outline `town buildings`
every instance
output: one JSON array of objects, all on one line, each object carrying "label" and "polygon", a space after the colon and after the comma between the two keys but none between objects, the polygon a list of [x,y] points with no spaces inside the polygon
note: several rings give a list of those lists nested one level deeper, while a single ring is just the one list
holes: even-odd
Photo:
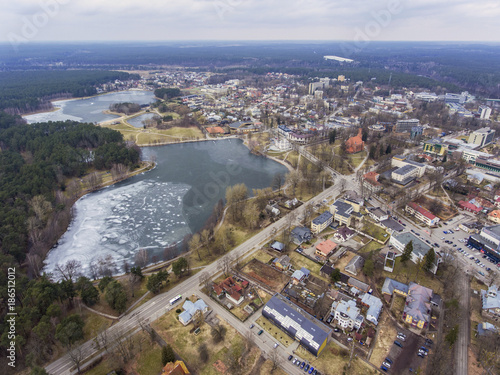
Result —
[{"label": "town buildings", "polygon": [[417,219],[425,224],[430,227],[437,225],[440,219],[429,211],[418,204],[414,202],[409,202],[406,206],[405,211],[411,215],[412,215]]}]

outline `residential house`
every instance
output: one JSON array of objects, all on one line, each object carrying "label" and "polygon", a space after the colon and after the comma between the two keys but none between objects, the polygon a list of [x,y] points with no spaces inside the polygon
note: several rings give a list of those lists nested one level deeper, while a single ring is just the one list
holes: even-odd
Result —
[{"label": "residential house", "polygon": [[482,211],[482,207],[479,207],[469,202],[465,201],[459,201],[458,205],[460,209],[470,212],[477,215],[478,213]]},{"label": "residential house", "polygon": [[334,238],[339,241],[344,242],[346,241],[355,235],[356,232],[346,226],[342,226],[344,227],[339,228],[335,234],[334,233]]},{"label": "residential house", "polygon": [[370,208],[368,211],[370,217],[377,222],[380,222],[384,220],[387,220],[389,217],[388,213],[384,211],[380,208],[378,207],[374,207],[376,208]]},{"label": "residential house", "polygon": [[[350,293],[353,295],[357,295],[365,293],[368,293],[370,289],[369,285],[353,277],[348,277],[347,282],[347,284],[350,288]],[[348,275],[343,274],[347,277]]]},{"label": "residential house", "polygon": [[185,326],[190,323],[193,317],[198,310],[202,313],[206,313],[208,311],[208,307],[205,302],[201,298],[194,303],[187,299],[182,306],[184,310],[179,316],[179,321]]},{"label": "residential house", "polygon": [[414,202],[409,202],[406,206],[406,212],[413,216],[420,221],[424,223],[428,226],[432,226],[436,225],[440,220],[439,218],[426,209]]},{"label": "residential house", "polygon": [[382,289],[382,293],[391,296],[395,293],[405,297],[408,295],[408,291],[409,291],[408,285],[402,283],[397,281],[390,278],[386,278],[383,285]]},{"label": "residential house", "polygon": [[285,249],[285,245],[282,243],[278,241],[276,241],[271,244],[271,249],[281,252]]},{"label": "residential house", "polygon": [[365,145],[363,140],[362,139],[362,132],[361,127],[358,131],[357,135],[348,139],[345,144],[346,152],[346,153],[351,154],[360,152],[364,150]]},{"label": "residential house", "polygon": [[332,314],[337,323],[341,328],[346,329],[354,329],[358,330],[361,326],[364,321],[363,317],[360,313],[360,309],[356,306],[356,302],[352,300],[347,301],[341,300],[342,301],[337,301],[332,304]]},{"label": "residential house", "polygon": [[309,276],[310,275],[310,271],[307,269],[303,267],[299,270],[295,270],[291,277],[291,279],[292,283],[296,285],[301,282],[305,281]]},{"label": "residential house", "polygon": [[482,312],[495,317],[500,317],[500,294],[498,285],[493,285],[489,287],[488,291],[483,290],[481,291],[482,303]]},{"label": "residential house", "polygon": [[163,367],[161,375],[189,375],[190,373],[183,361],[176,361],[174,362],[169,362]]},{"label": "residential house", "polygon": [[364,259],[361,256],[357,255],[353,257],[345,268],[345,271],[350,273],[354,275],[357,275],[359,271],[363,268],[364,263]]},{"label": "residential house", "polygon": [[421,329],[426,328],[430,322],[430,316],[431,308],[430,301],[433,294],[432,290],[410,281],[408,288],[408,294],[403,312],[403,320],[408,323]]},{"label": "residential house", "polygon": [[382,310],[383,305],[381,300],[379,298],[367,293],[362,296],[361,303],[368,308],[366,315],[366,320],[371,321],[374,325],[378,325],[378,320]]},{"label": "residential house", "polygon": [[272,266],[282,271],[287,271],[291,268],[291,264],[290,259],[288,255],[283,255],[279,258],[275,258],[272,263]]},{"label": "residential house", "polygon": [[310,229],[305,227],[296,227],[291,231],[291,235],[295,244],[301,245],[304,242],[310,241],[312,238],[312,234]]},{"label": "residential house", "polygon": [[363,176],[363,187],[369,191],[373,193],[377,193],[381,191],[383,187],[381,183],[379,181],[379,176],[381,176],[377,173],[372,171],[367,173]]},{"label": "residential house", "polygon": [[220,298],[224,295],[231,302],[236,305],[241,304],[244,300],[242,293],[242,287],[236,283],[232,277],[228,277],[219,284],[213,284],[213,288],[218,297]]},{"label": "residential house", "polygon": [[335,268],[334,267],[329,265],[330,264],[325,263],[321,268],[320,270],[320,274],[323,276],[330,278],[332,274],[333,273]]},{"label": "residential house", "polygon": [[266,212],[273,215],[274,216],[279,216],[281,212],[280,211],[276,204],[272,205],[267,204],[265,208]]},{"label": "residential house", "polygon": [[500,210],[493,210],[495,211],[491,211],[488,215],[488,219],[495,223],[500,223]]},{"label": "residential house", "polygon": [[315,254],[320,257],[324,259],[328,258],[338,246],[339,245],[329,239],[326,239],[328,240],[322,242],[316,246],[316,249]]},{"label": "residential house", "polygon": [[331,224],[333,220],[333,215],[328,211],[326,211],[311,221],[311,231],[315,234],[317,234],[321,232],[325,229]]},{"label": "residential house", "polygon": [[484,336],[492,334],[498,334],[499,331],[497,327],[496,327],[492,324],[488,322],[481,322],[483,323],[479,323],[477,329],[477,335],[480,336]]}]

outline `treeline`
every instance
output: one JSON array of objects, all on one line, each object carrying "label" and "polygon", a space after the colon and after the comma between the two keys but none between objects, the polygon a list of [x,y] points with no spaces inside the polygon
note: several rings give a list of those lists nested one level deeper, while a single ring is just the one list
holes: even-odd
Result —
[{"label": "treeline", "polygon": [[[74,298],[79,294],[90,305],[98,295],[88,280],[70,280],[72,273],[67,264],[60,282],[55,283],[44,277],[33,279],[39,274],[46,253],[64,231],[71,218],[70,210],[83,185],[75,178],[68,184],[68,178],[82,176],[90,170],[121,166],[134,167],[139,162],[140,152],[137,147],[128,147],[124,142],[120,133],[110,129],[70,121],[42,123],[33,126],[25,124],[19,117],[0,112],[0,300],[0,350],[3,359],[8,341],[7,333],[9,328],[6,322],[8,290],[7,285],[9,268],[15,268],[16,288],[15,298],[16,320],[16,341],[19,365],[26,359],[28,363],[34,365],[51,356],[56,340],[65,345],[71,345],[73,339],[65,337],[66,332],[65,312],[72,308]],[[5,364],[1,359],[0,368]]]},{"label": "treeline", "polygon": [[110,129],[70,121],[42,123],[32,126],[20,123],[20,119],[0,112],[0,174],[2,182],[0,189],[0,249],[3,254],[11,257],[20,265],[25,261],[28,250],[40,242],[48,240],[42,234],[47,225],[56,225],[52,221],[58,212],[62,211],[67,203],[65,199],[74,194],[80,188],[71,184],[66,186],[67,177],[80,177],[91,168],[104,169],[118,163],[131,167],[139,162],[140,154],[139,149],[126,146],[120,133]]},{"label": "treeline", "polygon": [[101,84],[118,80],[123,80],[138,79],[138,76],[123,72],[109,71],[79,70],[70,70],[66,71],[22,71],[0,72],[0,110],[5,110],[12,114],[20,114],[52,108],[49,99],[69,97],[81,97],[93,95],[97,93],[95,86]]},{"label": "treeline", "polygon": [[166,100],[181,96],[181,90],[178,88],[157,88],[159,89],[155,89],[154,93],[155,97],[165,100]]}]

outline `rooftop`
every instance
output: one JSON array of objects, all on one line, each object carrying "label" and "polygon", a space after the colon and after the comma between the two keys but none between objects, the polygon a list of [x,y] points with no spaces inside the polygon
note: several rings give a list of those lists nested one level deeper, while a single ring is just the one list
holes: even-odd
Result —
[{"label": "rooftop", "polygon": [[413,246],[413,253],[421,258],[425,256],[431,247],[429,246],[413,234],[409,232],[405,232],[401,233],[395,234],[392,237],[399,242],[405,246],[411,241]]},{"label": "rooftop", "polygon": [[328,211],[326,211],[320,215],[313,220],[313,224],[318,225],[324,224],[326,222],[332,218],[332,214]]}]

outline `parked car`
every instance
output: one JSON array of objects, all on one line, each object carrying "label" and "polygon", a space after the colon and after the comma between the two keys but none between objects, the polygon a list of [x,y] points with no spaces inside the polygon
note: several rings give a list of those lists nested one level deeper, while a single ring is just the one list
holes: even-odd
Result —
[{"label": "parked car", "polygon": [[419,352],[417,355],[422,358],[425,358],[425,355]]},{"label": "parked car", "polygon": [[288,361],[291,361],[293,357],[294,356],[290,355],[288,357]]},{"label": "parked car", "polygon": [[394,344],[399,347],[402,348],[403,348],[403,344],[400,342],[396,340],[395,342],[394,340]]},{"label": "parked car", "polygon": [[397,340],[398,339],[404,342],[405,341],[405,337],[401,335],[398,334],[397,336]]},{"label": "parked car", "polygon": [[391,368],[391,364],[389,364],[389,363],[385,361],[381,364],[384,366],[388,368]]},{"label": "parked car", "polygon": [[275,343],[274,346],[274,348],[277,348],[279,346],[278,343]]},{"label": "parked car", "polygon": [[426,346],[422,346],[418,349],[424,351],[427,353],[428,353],[428,348],[424,347]]},{"label": "parked car", "polygon": [[382,371],[386,372],[388,371],[388,368],[382,365],[380,368],[382,369],[380,370],[384,370]]},{"label": "parked car", "polygon": [[393,362],[390,358],[386,357],[385,360],[385,362],[392,364],[393,364]]},{"label": "parked car", "polygon": [[254,326],[254,324],[250,324],[249,328],[252,329]]},{"label": "parked car", "polygon": [[311,366],[308,364],[307,363],[304,369],[304,370],[306,373],[309,368]]},{"label": "parked car", "polygon": [[305,365],[305,361],[303,361],[300,366],[301,369],[303,369]]},{"label": "parked car", "polygon": [[261,335],[264,331],[262,329],[258,331],[258,335]]},{"label": "parked car", "polygon": [[310,367],[309,371],[307,372],[310,374],[312,374],[314,370],[314,367]]}]

